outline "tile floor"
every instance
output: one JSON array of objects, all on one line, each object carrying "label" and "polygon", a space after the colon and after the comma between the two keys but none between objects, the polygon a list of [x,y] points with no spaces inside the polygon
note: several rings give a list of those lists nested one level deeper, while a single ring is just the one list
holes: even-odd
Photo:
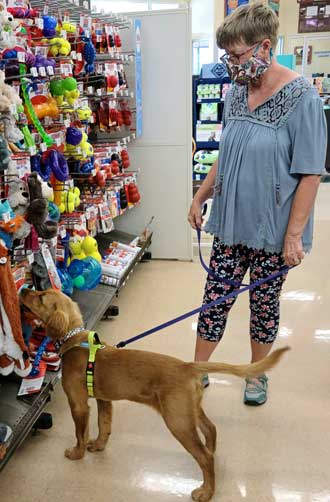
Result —
[{"label": "tile floor", "polygon": [[[278,345],[290,344],[293,349],[278,368],[271,372],[269,402],[262,408],[247,408],[242,403],[243,382],[236,378],[219,375],[212,377],[210,387],[205,393],[204,408],[217,426],[220,438],[216,455],[217,490],[214,498],[215,502],[330,502],[330,469],[329,465],[330,443],[330,277],[329,273],[330,223],[330,185],[322,185],[316,211],[315,244],[313,255],[308,257],[301,268],[291,272],[283,294],[281,327]],[[74,442],[73,424],[63,391],[58,385],[49,408],[54,416],[54,428],[27,439],[0,476],[0,502],[170,502],[190,500],[190,491],[200,484],[201,474],[196,464],[170,435],[159,417],[151,409],[127,402],[115,403],[113,435],[105,452],[86,455],[82,461],[71,462],[63,457],[63,450]],[[156,262],[141,265],[119,299],[120,317],[111,321],[99,323],[98,332],[111,343],[130,336],[186,311],[199,304],[203,288],[204,274],[198,263]],[[217,361],[244,362],[249,360],[247,296],[240,298],[232,313],[225,339],[212,359]],[[174,355],[186,360],[193,359],[196,319],[191,319],[158,335],[137,343],[135,347]],[[95,403],[92,403],[92,436],[96,430]]]}]

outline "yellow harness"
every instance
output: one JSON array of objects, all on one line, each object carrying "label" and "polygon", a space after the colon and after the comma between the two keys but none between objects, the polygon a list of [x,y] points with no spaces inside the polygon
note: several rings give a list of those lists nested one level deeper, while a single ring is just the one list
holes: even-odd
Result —
[{"label": "yellow harness", "polygon": [[101,344],[98,334],[94,332],[89,332],[88,339],[88,343],[89,353],[87,366],[86,371],[86,379],[88,394],[89,397],[94,397],[94,378],[95,364],[96,354],[98,350],[104,348],[104,345]]}]

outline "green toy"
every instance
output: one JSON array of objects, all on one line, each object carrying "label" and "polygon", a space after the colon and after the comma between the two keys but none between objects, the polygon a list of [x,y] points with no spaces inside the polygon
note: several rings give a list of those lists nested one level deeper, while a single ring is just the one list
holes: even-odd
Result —
[{"label": "green toy", "polygon": [[209,150],[200,150],[199,152],[198,150],[194,156],[194,161],[202,165],[208,165],[212,166],[218,159],[219,155],[219,151],[217,150],[207,151]]},{"label": "green toy", "polygon": [[26,106],[34,126],[45,144],[49,147],[53,145],[54,143],[53,139],[47,134],[42,125],[36,114],[30,99],[27,89],[27,84],[25,79],[23,76],[26,72],[26,68],[24,64],[21,63],[19,66],[19,69],[22,81],[21,86],[23,98],[25,105]]}]

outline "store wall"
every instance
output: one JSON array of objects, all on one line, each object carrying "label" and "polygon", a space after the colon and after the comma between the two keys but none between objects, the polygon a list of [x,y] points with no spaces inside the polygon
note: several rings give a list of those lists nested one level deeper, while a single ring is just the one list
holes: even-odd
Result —
[{"label": "store wall", "polygon": [[[300,37],[305,37],[308,34],[298,34],[299,7],[299,4],[294,0],[281,0],[280,5],[280,33],[284,38],[284,53],[290,53],[291,49],[290,41],[290,37],[296,35]],[[309,34],[307,36],[326,35],[330,36],[330,32],[325,32],[323,33],[313,33]],[[330,50],[329,43],[325,49]],[[329,59],[328,61],[328,67],[329,65]]]},{"label": "store wall", "polygon": [[132,233],[141,233],[153,215],[154,219],[152,227],[154,231],[152,250],[153,258],[192,260],[192,234],[187,217],[192,198],[191,159],[192,102],[191,89],[191,17],[188,9],[179,9],[171,11],[156,11],[142,13],[136,16],[142,20],[142,109],[143,117],[142,136],[130,145],[129,151],[133,165],[140,169],[138,180],[142,198],[141,205],[122,218],[116,219],[116,228]]}]

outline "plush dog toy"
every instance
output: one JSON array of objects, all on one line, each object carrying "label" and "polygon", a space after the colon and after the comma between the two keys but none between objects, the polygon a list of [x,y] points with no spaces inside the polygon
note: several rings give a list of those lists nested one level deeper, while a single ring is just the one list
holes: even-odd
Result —
[{"label": "plush dog toy", "polygon": [[14,371],[18,375],[22,377],[27,376],[30,372],[31,366],[26,346],[24,342],[20,318],[20,311],[17,292],[15,282],[11,270],[10,258],[8,254],[8,249],[0,242],[0,375],[7,375]]},{"label": "plush dog toy", "polygon": [[[22,180],[18,178],[14,178],[8,182],[8,186],[9,186],[7,199],[13,211],[17,215],[26,216],[27,208],[29,204],[29,196],[27,184]],[[30,234],[31,230],[31,226],[28,222],[24,220],[20,228],[14,233],[13,238],[14,240],[17,239],[21,240],[26,238]]]},{"label": "plush dog toy", "polygon": [[28,176],[28,183],[30,198],[30,204],[27,210],[27,221],[33,225],[39,237],[47,240],[51,239],[57,235],[57,223],[53,221],[47,220],[48,214],[48,201],[43,197],[41,181],[40,183],[37,173],[33,172]]}]

